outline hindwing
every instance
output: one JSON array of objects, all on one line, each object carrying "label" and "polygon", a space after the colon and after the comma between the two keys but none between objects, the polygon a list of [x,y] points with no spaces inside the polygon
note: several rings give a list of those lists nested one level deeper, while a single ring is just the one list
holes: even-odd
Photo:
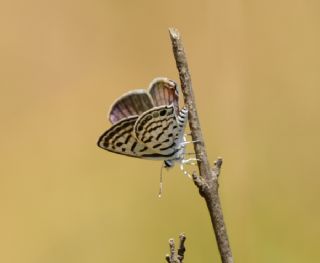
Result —
[{"label": "hindwing", "polygon": [[154,107],[153,101],[151,96],[146,90],[141,89],[137,90],[133,90],[123,95],[114,102],[111,107],[109,113],[109,119],[112,124],[114,124],[121,120],[129,117],[141,115],[144,112]]},{"label": "hindwing", "polygon": [[157,106],[174,104],[176,115],[178,112],[178,95],[177,84],[173,81],[166,78],[162,77],[160,78],[155,78],[151,83],[148,90],[140,89],[134,90],[126,93],[120,97],[111,105],[110,110],[108,115],[111,123],[114,124],[123,119],[134,116],[138,116],[150,109]]},{"label": "hindwing", "polygon": [[160,77],[162,78],[157,78],[152,81],[150,85],[148,90],[153,100],[155,106],[169,105],[173,104],[173,105],[175,109],[175,113],[178,114],[179,108],[178,102],[179,98],[178,90],[177,88],[177,84],[173,81],[168,79],[168,78]]},{"label": "hindwing", "polygon": [[152,150],[162,155],[170,156],[171,154],[172,156],[178,151],[178,145],[176,140],[179,136],[179,132],[178,125],[176,117],[174,113],[174,106],[172,105],[168,106],[164,105],[149,110],[141,115],[136,122],[134,128],[134,132],[137,139],[146,145]]}]

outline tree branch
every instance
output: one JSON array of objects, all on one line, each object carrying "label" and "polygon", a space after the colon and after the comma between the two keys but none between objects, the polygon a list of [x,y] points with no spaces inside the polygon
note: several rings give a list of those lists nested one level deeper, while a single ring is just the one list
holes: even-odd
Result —
[{"label": "tree branch", "polygon": [[185,105],[187,105],[189,112],[189,124],[191,132],[192,140],[197,142],[194,145],[194,149],[197,157],[200,176],[193,174],[193,179],[195,184],[199,189],[200,194],[205,199],[209,212],[220,254],[222,263],[233,263],[233,259],[231,249],[229,244],[228,237],[221,207],[220,200],[218,193],[218,177],[222,163],[222,159],[220,158],[216,161],[213,170],[211,168],[208,159],[197,112],[195,100],[193,92],[191,78],[185,53],[179,31],[173,27],[169,29],[170,38],[172,43],[173,51],[179,73],[182,91],[184,98]]},{"label": "tree branch", "polygon": [[174,240],[172,239],[169,240],[170,254],[171,255],[166,255],[166,261],[169,263],[183,263],[184,255],[184,254],[186,250],[184,245],[186,238],[184,234],[180,234],[179,237],[180,242],[178,251],[176,251],[175,246]]}]

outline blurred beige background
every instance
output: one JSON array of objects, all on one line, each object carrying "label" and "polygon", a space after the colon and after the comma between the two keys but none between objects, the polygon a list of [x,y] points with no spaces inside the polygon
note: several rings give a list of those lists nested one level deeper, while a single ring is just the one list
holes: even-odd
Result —
[{"label": "blurred beige background", "polygon": [[188,57],[201,121],[210,159],[222,156],[225,161],[220,182],[221,197],[235,262],[318,262],[320,238],[320,168],[318,159],[320,154],[320,15],[320,2],[308,0],[278,1],[110,1],[69,1],[12,0],[0,2],[0,90],[1,142],[0,155],[0,262],[17,263],[165,262],[163,257],[168,251],[167,240],[185,231],[187,237],[186,262],[220,262],[205,205],[192,182],[181,174],[178,167],[165,173],[163,199],[157,198],[161,162],[134,159],[109,153],[96,147],[97,138],[110,126],[106,119],[107,109],[117,97],[131,89],[146,87],[154,77],[165,76],[178,80],[167,29],[171,26],[177,27],[182,34]]}]

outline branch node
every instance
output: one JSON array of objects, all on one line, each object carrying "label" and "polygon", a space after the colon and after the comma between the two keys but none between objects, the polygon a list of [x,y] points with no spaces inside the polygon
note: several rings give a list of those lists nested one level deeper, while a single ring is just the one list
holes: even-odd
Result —
[{"label": "branch node", "polygon": [[193,181],[198,188],[199,189],[199,193],[203,198],[205,194],[205,192],[208,188],[208,186],[204,179],[200,176],[195,173],[197,172],[193,172],[192,176],[193,180]]}]

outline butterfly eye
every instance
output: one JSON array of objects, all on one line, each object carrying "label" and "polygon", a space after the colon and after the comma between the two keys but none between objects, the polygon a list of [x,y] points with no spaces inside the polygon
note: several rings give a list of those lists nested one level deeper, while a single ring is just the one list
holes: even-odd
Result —
[{"label": "butterfly eye", "polygon": [[160,116],[165,116],[167,112],[164,108],[163,110],[160,111]]}]

